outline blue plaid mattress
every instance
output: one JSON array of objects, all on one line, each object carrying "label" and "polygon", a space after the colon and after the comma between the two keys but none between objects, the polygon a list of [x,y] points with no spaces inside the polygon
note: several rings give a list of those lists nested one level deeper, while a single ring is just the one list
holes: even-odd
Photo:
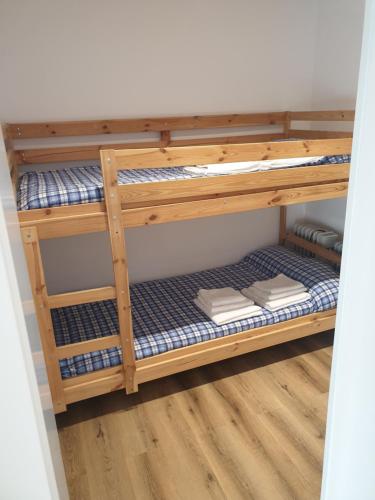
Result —
[{"label": "blue plaid mattress", "polygon": [[[18,210],[25,210],[56,207],[67,205],[83,204],[93,202],[99,202],[104,199],[101,167],[97,165],[76,167],[60,170],[29,172],[22,174],[19,179],[17,197]],[[118,178],[120,184],[155,182],[203,177],[205,174],[196,174],[189,172],[183,167],[173,167],[171,168],[128,170],[119,171]],[[304,164],[304,166],[313,165],[345,163],[350,162],[350,155],[326,156],[317,162]]]},{"label": "blue plaid mattress", "polygon": [[[182,276],[131,285],[131,292],[135,353],[137,360],[160,354],[169,351],[220,337],[232,335],[245,330],[277,323],[320,311],[336,307],[339,281],[338,275],[329,265],[309,257],[303,257],[283,247],[274,246],[252,252],[238,263],[223,267]],[[219,326],[212,322],[194,305],[193,300],[200,288],[232,287],[238,289],[248,286],[257,280],[262,280],[273,277],[280,272],[300,281],[309,289],[312,299],[271,313],[264,309],[261,315]],[[52,317],[57,345],[59,346],[112,335],[119,331],[115,301],[108,300],[99,302],[61,308],[52,310]],[[121,364],[121,348],[116,347],[60,360],[62,377],[66,378]]]}]

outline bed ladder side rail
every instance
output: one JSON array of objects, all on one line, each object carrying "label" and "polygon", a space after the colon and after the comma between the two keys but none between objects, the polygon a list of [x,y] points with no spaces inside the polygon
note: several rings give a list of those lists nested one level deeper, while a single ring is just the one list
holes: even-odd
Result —
[{"label": "bed ladder side rail", "polygon": [[58,413],[66,411],[66,401],[59,364],[59,359],[53,330],[53,326],[42,260],[38,234],[36,227],[26,227],[21,229],[32,291],[40,333],[41,341],[53,404],[54,412]]},{"label": "bed ladder side rail", "polygon": [[285,245],[286,241],[287,233],[287,206],[280,206],[279,217],[279,244],[281,245]]},{"label": "bed ladder side rail", "polygon": [[9,126],[6,124],[2,124],[2,131],[5,147],[9,169],[14,193],[16,198],[17,192],[18,168],[17,154],[14,150],[13,146],[13,142],[10,135],[9,130]]},{"label": "bed ladder side rail", "polygon": [[125,387],[127,394],[132,393],[137,391],[137,384],[135,376],[135,358],[130,297],[130,292],[128,274],[128,264],[124,229],[122,224],[121,203],[121,199],[118,185],[116,160],[113,150],[103,150],[101,153],[101,160],[105,200],[107,212],[109,234],[111,243],[113,267],[114,273],[120,337],[122,349],[122,355],[125,378]]},{"label": "bed ladder side rail", "polygon": [[288,139],[290,136],[291,118],[291,113],[288,111],[286,111],[285,114],[285,118],[283,126],[283,134],[285,139]]}]

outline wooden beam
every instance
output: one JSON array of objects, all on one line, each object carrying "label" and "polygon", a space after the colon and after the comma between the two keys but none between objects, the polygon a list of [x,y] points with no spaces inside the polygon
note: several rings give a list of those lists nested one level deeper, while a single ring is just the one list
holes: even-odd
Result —
[{"label": "wooden beam", "polygon": [[308,241],[304,239],[299,237],[292,233],[288,233],[286,239],[286,241],[292,244],[311,252],[316,255],[332,262],[336,264],[341,264],[341,256],[332,250],[326,248],[322,246]]},{"label": "wooden beam", "polygon": [[108,221],[109,233],[111,244],[114,275],[115,280],[116,296],[119,324],[119,331],[121,340],[123,357],[123,364],[125,372],[125,385],[127,393],[132,393],[137,391],[137,385],[135,377],[135,359],[129,286],[128,273],[128,264],[126,251],[124,230],[122,222],[121,203],[118,186],[117,171],[116,160],[113,151],[102,151],[101,156],[104,190]]},{"label": "wooden beam", "polygon": [[35,227],[22,228],[22,233],[26,259],[29,273],[31,286],[33,295],[41,340],[53,404],[54,409],[56,413],[66,410],[66,402],[62,384],[62,380],[60,371],[51,315],[48,303],[48,298],[39,243],[38,233]]},{"label": "wooden beam", "polygon": [[207,217],[227,214],[244,212],[257,209],[273,207],[283,205],[288,205],[304,203],[321,200],[338,198],[346,196],[348,187],[347,181],[341,183],[325,184],[317,186],[309,186],[256,193],[245,195],[238,195],[206,200],[180,202],[166,205],[154,206],[123,210],[122,220],[125,227],[135,227]]},{"label": "wooden beam", "polygon": [[347,138],[343,139],[337,139],[273,142],[228,145],[222,146],[213,145],[203,146],[173,147],[158,149],[117,150],[113,152],[118,169],[131,169],[160,168],[180,166],[189,166],[199,164],[210,164],[233,162],[266,160],[286,158],[350,154],[352,146],[352,139]]},{"label": "wooden beam", "polygon": [[[58,162],[62,162],[100,160],[100,151],[103,149],[133,149],[160,148],[160,140],[137,142],[113,144],[93,144],[85,146],[50,147],[16,150],[14,153],[18,165],[40,164],[41,165]],[[205,137],[186,139],[174,139],[170,141],[170,145],[176,147],[187,146],[208,145],[232,144],[271,141],[284,138],[283,133],[268,133],[262,134],[234,135],[215,137]]]},{"label": "wooden beam", "polygon": [[[347,192],[347,182],[333,182],[329,183],[289,188],[280,188],[276,190],[269,189],[263,192],[250,194],[215,197],[209,199],[193,200],[189,199],[185,202],[181,199],[174,203],[172,199],[168,204],[131,208],[122,210],[121,221],[123,227],[136,227],[147,225],[212,216],[239,211],[247,211],[275,206],[302,203],[345,196]],[[32,221],[30,211],[19,213],[21,227],[27,227],[33,224],[38,227],[38,231],[41,239],[45,239],[106,231],[108,227],[106,213],[98,211],[91,214],[75,209],[83,206],[72,206],[71,216],[63,210],[60,215],[60,207],[51,210],[51,218],[36,214]]]},{"label": "wooden beam", "polygon": [[346,164],[330,164],[319,166],[302,167],[286,169],[273,169],[273,170],[221,176],[204,177],[164,182],[153,182],[134,184],[125,184],[119,186],[121,201],[126,208],[132,208],[134,204],[143,205],[147,204],[158,205],[168,200],[187,199],[214,197],[232,193],[241,194],[252,192],[272,190],[303,185],[325,183],[348,179],[350,166],[347,162]]},{"label": "wooden beam", "polygon": [[164,130],[160,132],[160,147],[163,148],[164,148],[170,145],[171,141],[171,132],[168,130]]},{"label": "wooden beam", "polygon": [[322,139],[343,138],[353,138],[353,132],[337,131],[311,130],[296,129],[289,129],[289,137],[295,138],[310,139]]},{"label": "wooden beam", "polygon": [[174,350],[161,355],[143,359],[136,362],[138,383],[142,383],[218,361],[261,349],[334,328],[335,322],[335,309],[321,313],[317,313],[293,320],[282,322],[277,325],[263,327],[205,342],[189,347]]},{"label": "wooden beam", "polygon": [[57,351],[58,359],[63,359],[87,353],[121,346],[121,343],[119,335],[113,335],[109,336],[75,343],[57,347]]},{"label": "wooden beam", "polygon": [[51,309],[56,308],[65,307],[99,301],[105,300],[116,299],[116,292],[114,286],[109,286],[105,287],[87,290],[51,295],[48,298],[48,304]]},{"label": "wooden beam", "polygon": [[287,231],[286,229],[287,227],[287,207],[281,204],[280,208],[279,229],[279,243],[280,245],[284,245],[285,243]]},{"label": "wooden beam", "polygon": [[115,367],[93,372],[90,374],[78,376],[71,379],[64,379],[64,393],[68,404],[83,400],[92,397],[97,396],[119,390],[124,388],[124,371],[122,366]]},{"label": "wooden beam", "polygon": [[10,173],[11,180],[15,197],[16,197],[17,193],[18,171],[18,166],[17,157],[16,153],[13,148],[12,143],[10,136],[9,126],[3,123],[2,128],[2,133],[6,152],[8,165]]},{"label": "wooden beam", "polygon": [[355,110],[344,110],[340,111],[336,110],[334,111],[306,111],[296,112],[294,111],[290,112],[290,117],[292,121],[296,120],[305,121],[354,121],[355,115]]},{"label": "wooden beam", "polygon": [[291,122],[290,114],[289,110],[285,115],[285,119],[283,128],[284,136],[286,139],[290,137],[289,131]]},{"label": "wooden beam", "polygon": [[44,122],[36,123],[17,123],[9,124],[10,138],[15,139],[79,136],[148,132],[160,132],[164,130],[185,130],[215,128],[228,128],[248,126],[284,124],[285,112],[273,112],[271,113],[258,113],[238,114],[193,116],[132,119],[121,119],[78,121]]},{"label": "wooden beam", "polygon": [[[334,328],[336,310],[330,310],[305,316],[276,324],[249,330],[236,334],[174,350],[158,355],[136,361],[137,370],[136,374],[138,383],[140,383],[187,370],[191,368],[205,365],[210,363],[260,349]],[[124,388],[124,379],[122,367],[118,366],[63,380],[66,401],[71,403]]]}]

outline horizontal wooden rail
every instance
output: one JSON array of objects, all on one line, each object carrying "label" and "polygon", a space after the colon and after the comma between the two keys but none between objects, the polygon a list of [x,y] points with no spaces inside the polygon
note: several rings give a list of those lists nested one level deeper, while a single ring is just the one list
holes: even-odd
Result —
[{"label": "horizontal wooden rail", "polygon": [[318,256],[330,261],[336,264],[341,264],[341,255],[340,255],[332,250],[326,248],[320,245],[311,242],[299,237],[293,233],[288,233],[286,237],[286,241],[313,253]]},{"label": "horizontal wooden rail", "polygon": [[[267,347],[273,345],[334,328],[336,309],[301,317],[274,325],[262,327],[167,352],[162,354],[136,361],[136,374],[137,382],[140,383],[155,379],[185,370]],[[117,366],[63,380],[64,393],[68,404],[81,400],[121,389],[124,387],[124,377],[122,367]]]},{"label": "horizontal wooden rail", "polygon": [[10,138],[16,139],[79,136],[148,132],[154,132],[214,128],[229,128],[247,126],[284,124],[286,112],[272,112],[270,113],[254,113],[222,115],[210,115],[194,116],[129,119],[94,120],[84,121],[72,121],[8,124]]},{"label": "horizontal wooden rail", "polygon": [[119,335],[118,334],[110,336],[103,337],[86,341],[80,342],[75,343],[57,347],[57,351],[58,359],[63,359],[96,351],[101,350],[117,347],[121,345]]},{"label": "horizontal wooden rail", "polygon": [[[161,147],[161,143],[158,139],[153,141],[121,143],[117,144],[104,144],[81,146],[57,147],[52,147],[25,149],[14,151],[15,158],[18,165],[39,164],[47,164],[57,162],[100,160],[100,151],[104,149],[122,149],[157,148]],[[178,147],[184,146],[205,145],[236,144],[241,143],[271,141],[284,138],[283,133],[269,133],[267,134],[253,134],[218,137],[208,137],[184,139],[171,139],[169,146]]]},{"label": "horizontal wooden rail", "polygon": [[133,208],[133,204],[143,205],[148,204],[158,205],[171,200],[198,198],[217,197],[221,195],[233,193],[242,194],[259,191],[274,190],[278,188],[338,181],[348,179],[350,166],[347,162],[343,164],[332,164],[284,169],[275,169],[267,171],[238,174],[181,180],[173,180],[166,182],[156,182],[120,185],[119,189],[122,203],[128,208]]},{"label": "horizontal wooden rail", "polygon": [[80,291],[64,293],[60,294],[52,295],[48,296],[48,304],[50,308],[57,308],[64,307],[105,300],[114,299],[116,298],[115,288],[113,286],[104,287]]},{"label": "horizontal wooden rail", "polygon": [[180,148],[174,147],[158,149],[115,150],[114,154],[116,161],[117,169],[131,169],[160,168],[180,166],[189,166],[199,164],[209,164],[233,162],[266,160],[286,158],[350,154],[352,146],[352,138],[335,139],[275,142],[253,143],[219,146],[215,145],[188,147]]},{"label": "horizontal wooden rail", "polygon": [[289,135],[291,138],[312,139],[322,139],[343,138],[350,138],[353,136],[353,132],[337,131],[311,130],[296,129],[289,129]]},{"label": "horizontal wooden rail", "polygon": [[[140,382],[153,379],[152,374],[160,369],[174,366],[177,371],[181,371],[181,365],[186,369],[194,368],[191,363],[195,364],[202,356],[206,360],[205,364],[253,350],[259,349],[268,346],[268,340],[275,339],[278,333],[280,342],[273,342],[275,344],[290,340],[289,334],[295,339],[315,332],[327,330],[334,327],[336,309],[331,310],[300,317],[274,325],[269,325],[252,329],[232,335],[215,339],[183,348],[166,352],[162,354],[137,361],[137,371]],[[171,373],[163,373],[162,377]],[[229,355],[222,355],[225,351]]]},{"label": "horizontal wooden rail", "polygon": [[[122,223],[124,227],[137,227],[145,225],[219,215],[264,208],[341,197],[345,196],[347,192],[347,181],[273,190],[245,195],[237,195],[204,200],[179,202],[156,206],[144,207],[122,210]],[[107,219],[101,203],[90,204],[48,209],[50,215],[44,216],[44,209],[19,213],[21,227],[26,227],[31,224],[37,227],[40,239],[47,239],[71,235],[107,231]],[[70,216],[66,216],[66,208],[74,209],[70,212]],[[60,307],[64,299],[56,299]],[[77,207],[76,215],[72,215]],[[95,209],[89,206],[95,204]]]},{"label": "horizontal wooden rail", "polygon": [[290,112],[290,120],[311,121],[354,121],[355,115],[355,110],[345,110],[339,111],[304,111],[296,112],[294,111]]},{"label": "horizontal wooden rail", "polygon": [[308,202],[342,197],[347,194],[348,185],[347,181],[342,183],[324,184],[317,186],[310,186],[276,190],[249,194],[230,196],[220,198],[196,201],[189,201],[157,206],[137,208],[123,211],[123,223],[125,227],[137,227],[145,225],[157,224],[205,217],[244,212],[257,209],[296,204]]}]

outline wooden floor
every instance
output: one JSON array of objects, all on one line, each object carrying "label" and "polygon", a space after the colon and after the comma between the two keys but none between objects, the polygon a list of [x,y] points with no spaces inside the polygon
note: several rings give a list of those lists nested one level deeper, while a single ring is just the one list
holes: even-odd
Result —
[{"label": "wooden floor", "polygon": [[197,500],[214,499],[319,500],[328,387],[330,374],[332,334],[325,333],[267,349],[142,385],[138,394],[127,396],[121,391],[72,405],[67,413],[58,416],[59,432],[71,499],[76,500],[138,499]]}]

